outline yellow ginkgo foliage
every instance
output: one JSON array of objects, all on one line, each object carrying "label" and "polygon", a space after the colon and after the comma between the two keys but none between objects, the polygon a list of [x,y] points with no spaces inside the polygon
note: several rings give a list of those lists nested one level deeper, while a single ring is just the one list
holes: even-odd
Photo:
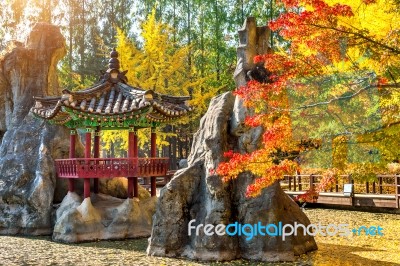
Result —
[{"label": "yellow ginkgo foliage", "polygon": [[[192,100],[188,104],[194,107],[194,112],[178,121],[174,122],[176,124],[185,124],[199,118],[206,110],[208,102],[215,94],[218,89],[207,85],[207,80],[212,77],[201,77],[193,64],[189,64],[188,57],[191,46],[181,46],[173,42],[171,38],[173,30],[167,24],[157,21],[154,9],[147,19],[141,24],[141,36],[143,40],[142,47],[128,37],[121,29],[117,29],[117,49],[121,66],[121,70],[128,70],[126,75],[128,79],[129,84],[138,87],[145,89],[150,89],[158,93],[179,96],[192,96]],[[113,131],[107,131],[102,134],[102,139],[105,143],[105,149],[110,149],[110,142],[117,143],[124,151],[127,147],[127,134]],[[150,134],[150,129],[143,129],[138,131],[139,141],[139,146],[142,147],[148,142]],[[163,133],[162,129],[158,129],[157,146],[168,145],[167,138],[172,133]]]},{"label": "yellow ginkgo foliage", "polygon": [[[349,1],[331,0],[327,0],[326,3],[332,6],[336,4],[344,4],[350,6],[355,16],[343,16],[338,19],[338,29],[351,29],[352,34],[349,34],[350,37],[356,37],[357,42],[347,42],[344,39],[344,45],[346,49],[346,55],[348,59],[346,63],[341,62],[337,65],[339,70],[346,71],[354,67],[354,62],[358,68],[373,70],[379,75],[383,74],[392,66],[400,65],[399,58],[396,53],[392,53],[390,48],[398,48],[399,44],[400,14],[398,11],[398,7],[394,1],[376,0],[372,1],[360,0]],[[384,45],[389,48],[385,53]],[[380,45],[373,46],[374,43]],[[374,56],[378,53],[380,56]]]}]

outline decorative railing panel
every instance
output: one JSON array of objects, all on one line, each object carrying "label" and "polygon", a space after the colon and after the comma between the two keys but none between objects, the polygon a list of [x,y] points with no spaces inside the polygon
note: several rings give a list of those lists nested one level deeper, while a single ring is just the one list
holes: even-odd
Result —
[{"label": "decorative railing panel", "polygon": [[126,177],[139,177],[160,176],[164,176],[167,174],[169,163],[169,158],[75,158],[71,159],[59,159],[55,160],[56,169],[58,177],[65,178],[103,178]]}]

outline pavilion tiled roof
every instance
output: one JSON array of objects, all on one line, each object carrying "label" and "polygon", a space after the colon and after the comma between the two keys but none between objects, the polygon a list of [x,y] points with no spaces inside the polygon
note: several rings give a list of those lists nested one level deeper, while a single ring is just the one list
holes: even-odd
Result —
[{"label": "pavilion tiled roof", "polygon": [[109,68],[101,78],[99,82],[90,88],[78,91],[63,90],[63,95],[56,97],[34,97],[35,101],[35,105],[31,108],[31,112],[36,116],[53,122],[57,124],[64,124],[70,120],[77,117],[90,118],[91,120],[116,119],[130,119],[134,118],[145,117],[147,121],[164,122],[172,120],[183,116],[193,109],[186,104],[190,96],[174,96],[159,94],[152,90],[146,90],[131,86],[127,82],[125,75],[127,71],[123,72],[119,71],[118,53],[114,50],[111,55]]}]

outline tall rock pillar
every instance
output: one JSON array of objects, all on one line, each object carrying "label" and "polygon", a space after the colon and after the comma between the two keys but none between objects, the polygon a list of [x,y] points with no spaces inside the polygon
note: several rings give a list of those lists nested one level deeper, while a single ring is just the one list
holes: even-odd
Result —
[{"label": "tall rock pillar", "polygon": [[29,111],[34,102],[33,95],[55,95],[60,93],[58,83],[56,68],[58,62],[66,52],[65,41],[58,27],[43,23],[37,23],[25,43],[15,43],[4,56],[0,57],[0,131],[4,133],[0,147],[0,234],[52,234],[52,206],[56,180],[53,158],[64,158],[68,157],[69,137],[69,131],[56,126],[52,126],[34,118]]},{"label": "tall rock pillar", "polygon": [[[237,223],[254,225],[259,223],[263,225],[272,224],[301,224],[308,226],[310,221],[293,200],[283,192],[278,182],[262,191],[261,195],[255,198],[247,198],[245,194],[247,186],[253,182],[255,177],[250,173],[242,173],[234,181],[224,182],[214,171],[219,163],[225,160],[223,153],[229,150],[251,151],[257,148],[262,128],[250,129],[243,126],[244,118],[250,111],[243,107],[242,101],[228,92],[212,98],[207,112],[200,121],[200,127],[194,136],[192,148],[188,160],[188,167],[178,171],[167,185],[162,189],[153,220],[153,227],[147,253],[154,256],[185,257],[201,260],[231,260],[241,258],[264,261],[286,261],[293,260],[295,255],[300,255],[317,248],[314,238],[301,232],[283,239],[279,236],[259,235],[249,238],[244,234],[237,234],[233,236],[212,234],[202,226]],[[238,50],[238,66],[234,76],[238,86],[246,84],[246,74],[254,65],[252,61],[254,55],[268,51],[268,29],[264,27],[257,28],[254,18],[249,18],[240,32],[240,46]],[[198,234],[193,228],[199,227]]]}]

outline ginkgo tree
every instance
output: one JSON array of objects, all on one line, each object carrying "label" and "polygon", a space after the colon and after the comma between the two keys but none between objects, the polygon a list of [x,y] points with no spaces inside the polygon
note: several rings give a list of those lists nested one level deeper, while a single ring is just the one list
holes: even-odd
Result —
[{"label": "ginkgo tree", "polygon": [[262,84],[252,80],[246,86],[237,89],[236,94],[242,98],[247,106],[255,109],[256,114],[245,121],[248,126],[261,126],[265,129],[262,138],[263,145],[261,149],[249,154],[242,154],[230,151],[225,154],[230,160],[219,165],[217,173],[223,176],[224,180],[235,178],[243,171],[252,171],[258,178],[247,189],[247,196],[258,196],[262,189],[283,178],[284,174],[292,174],[296,171],[306,171],[324,174],[319,187],[303,196],[302,201],[334,184],[338,174],[351,174],[358,179],[372,174],[387,171],[387,163],[398,162],[400,155],[397,148],[400,141],[395,136],[399,131],[399,83],[400,69],[399,16],[397,3],[393,1],[365,0],[346,1],[316,0],[281,0],[284,12],[276,19],[269,22],[269,27],[286,40],[285,45],[276,46],[274,53],[258,56],[253,60],[257,63],[263,63],[270,73],[269,82]]},{"label": "ginkgo tree", "polygon": [[[219,88],[207,85],[207,80],[214,78],[211,76],[201,77],[193,64],[188,64],[188,54],[191,47],[186,45],[182,46],[172,40],[172,33],[174,29],[156,19],[156,13],[154,9],[147,19],[142,23],[141,32],[142,44],[133,40],[128,38],[126,34],[121,29],[117,29],[117,46],[116,48],[120,55],[119,57],[122,70],[128,70],[126,75],[130,84],[145,89],[150,89],[158,93],[179,96],[192,96],[189,104],[195,107],[194,112],[188,116],[175,122],[176,125],[187,124],[197,120],[205,112],[208,102]],[[113,143],[122,151],[127,149],[127,132],[119,131],[104,131],[102,137],[104,144],[104,148],[109,151]],[[157,145],[168,145],[167,137],[175,134],[172,132],[163,132],[162,127],[157,135]],[[142,147],[148,142],[150,134],[149,130],[144,129],[138,131],[139,137],[139,145]]]}]

